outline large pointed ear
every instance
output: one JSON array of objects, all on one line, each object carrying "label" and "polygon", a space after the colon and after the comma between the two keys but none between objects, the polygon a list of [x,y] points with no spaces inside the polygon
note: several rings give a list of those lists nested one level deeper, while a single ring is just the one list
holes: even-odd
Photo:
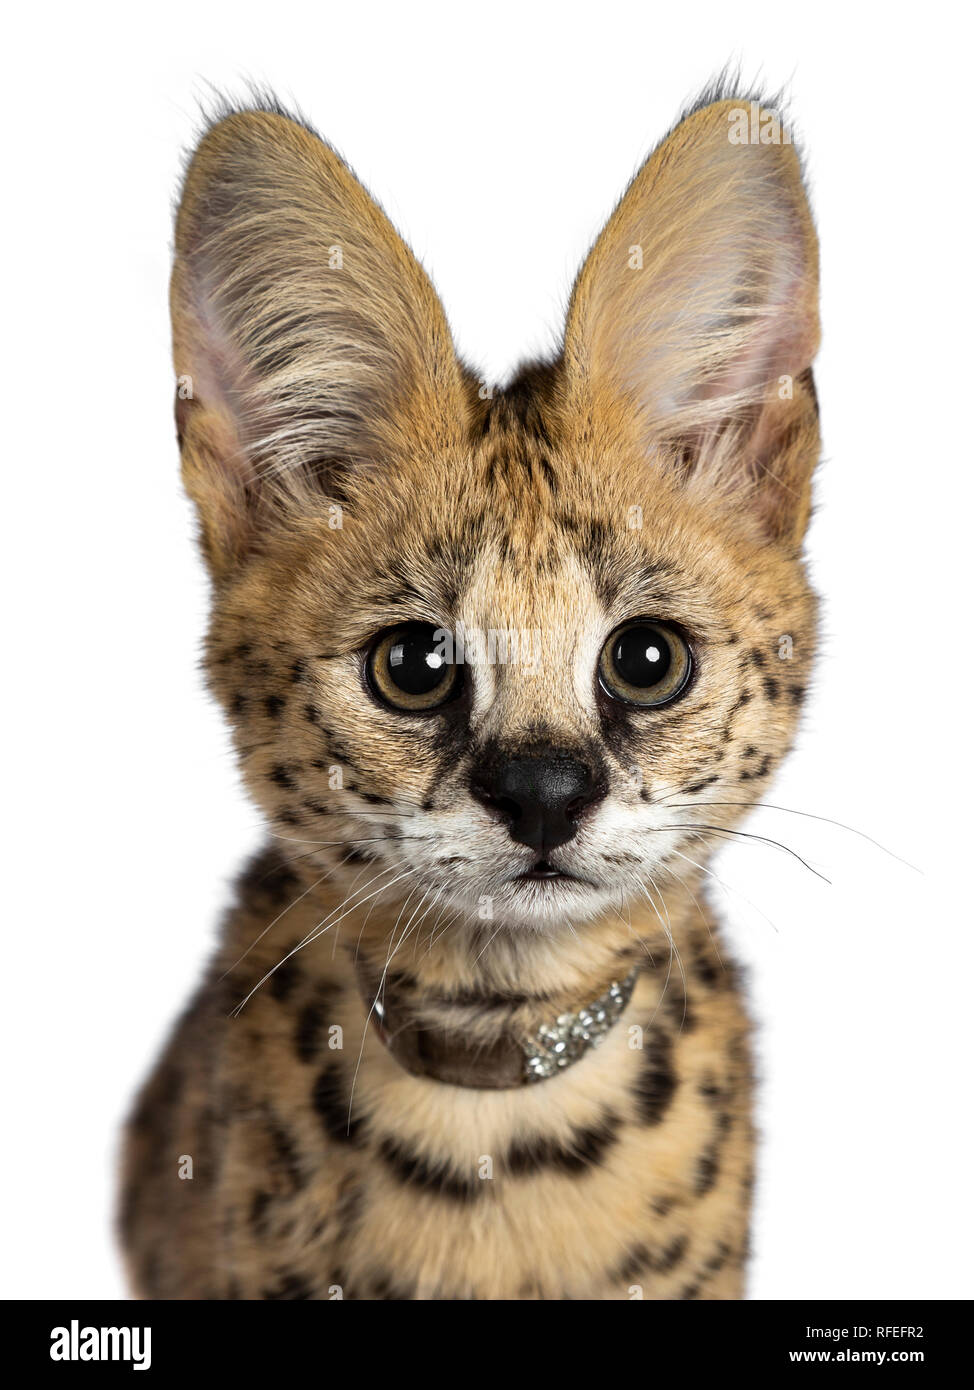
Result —
[{"label": "large pointed ear", "polygon": [[383,214],[334,151],[302,125],[274,111],[243,111],[221,119],[204,137],[190,163],[178,214],[171,298],[180,437],[185,483],[200,512],[206,557],[219,577],[255,547],[276,516],[321,494],[338,495],[350,471],[387,467],[408,454],[449,444],[463,434],[465,387],[442,308],[423,270]]},{"label": "large pointed ear", "polygon": [[648,455],[668,462],[693,487],[718,491],[746,510],[767,535],[791,545],[799,543],[809,515],[811,475],[819,449],[816,403],[810,368],[819,341],[817,243],[795,149],[778,116],[756,102],[724,100],[703,107],[686,118],[642,166],[583,266],[571,298],[565,338],[565,373],[573,408],[592,426],[621,420]]}]

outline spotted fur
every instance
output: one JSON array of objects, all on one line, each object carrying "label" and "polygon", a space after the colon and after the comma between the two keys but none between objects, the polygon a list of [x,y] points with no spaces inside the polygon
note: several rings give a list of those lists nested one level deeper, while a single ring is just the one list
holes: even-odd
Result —
[{"label": "spotted fur", "polygon": [[[215,589],[206,670],[230,721],[248,790],[267,818],[272,842],[243,873],[215,960],[142,1094],[127,1130],[121,1226],[134,1289],[147,1298],[702,1299],[743,1296],[753,1169],[749,1027],[738,980],[704,896],[707,859],[765,789],[795,732],[813,656],[816,608],[800,560],[819,439],[811,366],[818,340],[816,243],[794,147],[787,139],[734,144],[728,128],[747,98],[724,94],[689,113],[642,167],[583,266],[570,301],[562,353],[490,392],[456,356],[440,303],[422,269],[339,157],[307,128],[274,108],[227,112],[207,131],[190,164],[178,217],[172,299],[181,455]],[[355,960],[430,1028],[458,1031],[488,1047],[501,1036],[525,1037],[639,967],[633,999],[602,1045],[555,1079],[504,1091],[455,1086],[405,1072],[370,1025]],[[587,883],[516,881],[532,857],[471,793],[471,772],[488,758],[520,749],[563,749],[598,771],[606,792],[559,854]],[[407,619],[466,631],[541,634],[536,661],[471,659],[463,697],[432,716],[407,716],[377,703],[363,678],[364,655],[376,633]],[[639,614],[676,624],[693,646],[694,677],[682,698],[656,711],[607,704],[594,678],[601,646],[617,625]]]}]

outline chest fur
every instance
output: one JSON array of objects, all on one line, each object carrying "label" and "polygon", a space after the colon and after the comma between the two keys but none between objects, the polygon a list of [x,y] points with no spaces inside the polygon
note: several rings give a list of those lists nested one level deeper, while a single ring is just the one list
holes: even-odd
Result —
[{"label": "chest fur", "polygon": [[[150,1123],[164,1130],[169,1172],[157,1162],[150,1182],[144,1179],[150,1146],[143,1147],[134,1240],[144,1262],[154,1250],[155,1295],[252,1298],[575,1299],[734,1297],[741,1296],[752,1169],[748,1027],[733,981],[708,934],[684,941],[684,977],[668,956],[645,959],[626,1012],[598,1047],[557,1077],[518,1090],[486,1091],[441,1084],[405,1073],[379,1040],[340,954],[325,971],[279,970],[236,1017],[227,1017],[227,983],[202,993],[159,1071],[193,1080],[171,1085],[169,1118],[155,1105]],[[176,1153],[197,1156],[194,1182],[177,1181],[172,1159]],[[209,1061],[204,1070],[193,1059],[202,1049]],[[182,1226],[188,1234],[182,1244],[171,1237]]]}]

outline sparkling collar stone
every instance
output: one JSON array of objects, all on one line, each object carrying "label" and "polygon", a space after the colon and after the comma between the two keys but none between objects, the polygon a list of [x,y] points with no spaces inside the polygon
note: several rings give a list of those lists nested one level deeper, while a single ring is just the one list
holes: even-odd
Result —
[{"label": "sparkling collar stone", "polygon": [[626,1007],[632,995],[638,972],[635,967],[622,981],[611,983],[606,991],[594,1001],[576,1012],[562,1014],[551,1024],[543,1025],[525,1047],[525,1081],[529,1083],[548,1079],[577,1061],[593,1047],[598,1047]]}]

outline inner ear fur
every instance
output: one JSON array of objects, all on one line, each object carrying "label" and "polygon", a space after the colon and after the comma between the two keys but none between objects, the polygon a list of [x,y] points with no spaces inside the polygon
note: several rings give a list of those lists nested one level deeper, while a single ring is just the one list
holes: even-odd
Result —
[{"label": "inner ear fur", "polygon": [[190,162],[177,215],[171,297],[178,422],[185,483],[201,514],[204,550],[215,574],[226,572],[259,543],[263,530],[291,508],[340,491],[342,478],[364,469],[386,468],[424,448],[437,449],[462,439],[466,412],[464,382],[443,309],[424,271],[383,213],[332,148],[302,125],[277,111],[247,110],[226,115],[206,132]]},{"label": "inner ear fur", "polygon": [[[791,545],[800,541],[809,516],[811,476],[820,446],[811,364],[819,343],[817,242],[796,149],[777,115],[756,103],[730,98],[708,104],[685,118],[640,168],[584,264],[571,295],[562,357],[571,412],[588,433],[624,430],[645,454],[709,496],[719,494],[769,537]],[[742,111],[754,126],[746,144],[742,142]]]}]

